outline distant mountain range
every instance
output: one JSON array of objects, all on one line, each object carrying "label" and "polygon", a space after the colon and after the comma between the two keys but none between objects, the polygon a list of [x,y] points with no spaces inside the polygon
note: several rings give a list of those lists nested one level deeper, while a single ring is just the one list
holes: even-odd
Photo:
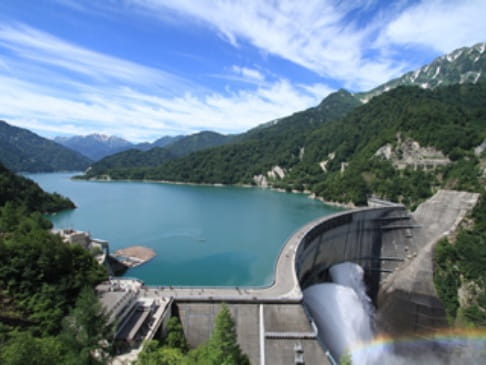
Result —
[{"label": "distant mountain range", "polygon": [[[328,122],[341,119],[354,109],[380,95],[400,86],[418,86],[425,89],[432,89],[447,85],[471,83],[479,83],[485,79],[486,59],[486,43],[481,43],[469,48],[462,48],[436,59],[432,63],[384,84],[370,91],[352,94],[343,89],[329,95],[317,106],[280,119],[265,123],[239,135],[227,136],[207,131],[187,136],[164,136],[152,143],[143,143],[135,144],[118,137],[95,134],[86,136],[62,137],[55,138],[56,143],[45,139],[23,129],[10,126],[4,122],[0,125],[0,159],[8,167],[17,171],[37,171],[82,170],[90,164],[90,160],[99,161],[93,164],[88,177],[113,174],[112,169],[116,168],[118,177],[126,177],[122,170],[126,168],[133,172],[135,168],[157,168],[159,172],[165,170],[158,168],[164,164],[184,166],[185,180],[194,178],[195,181],[232,183],[243,182],[248,183],[253,181],[254,176],[265,175],[275,166],[290,169],[301,160],[310,148],[307,142],[313,132]],[[231,166],[224,175],[213,173],[210,167],[223,163]],[[181,179],[178,175],[169,174],[163,178],[172,179]],[[228,175],[238,165],[237,171]],[[192,175],[191,171],[200,171]],[[70,149],[62,148],[59,144]]]},{"label": "distant mountain range", "polygon": [[101,134],[92,134],[84,136],[62,137],[55,137],[54,141],[64,146],[80,153],[92,160],[96,161],[106,156],[128,149],[133,148],[133,144],[127,140],[114,136],[109,136]]},{"label": "distant mountain range", "polygon": [[142,150],[137,147],[108,156],[97,162],[90,167],[89,174],[96,175],[106,170],[112,170],[128,168],[153,167],[157,166],[164,162],[188,155],[195,152],[226,144],[230,142],[234,137],[208,131],[205,131],[187,136],[168,137],[164,137],[156,141],[152,145],[157,145],[165,147],[153,147],[147,150]]},{"label": "distant mountain range", "polygon": [[9,169],[16,171],[35,172],[68,171],[74,171],[85,170],[91,162],[88,158],[59,144],[30,132],[29,130],[12,126],[3,121],[0,121],[0,161]]},{"label": "distant mountain range", "polygon": [[[281,119],[266,123],[233,138],[222,146],[202,150],[183,157],[168,156],[166,151],[161,159],[154,158],[148,163],[135,163],[122,154],[118,154],[116,168],[112,168],[102,160],[89,171],[85,178],[148,179],[204,183],[251,184],[295,190],[307,190],[329,201],[364,204],[369,193],[412,206],[432,193],[433,186],[474,190],[484,181],[484,153],[473,153],[473,149],[486,143],[486,77],[486,43],[481,43],[469,48],[462,48],[438,58],[428,65],[382,85],[368,92],[352,94],[343,89],[331,94],[317,106]],[[433,172],[425,173],[422,167],[428,167]],[[136,159],[141,162],[145,157],[141,154]]]},{"label": "distant mountain range", "polygon": [[[133,150],[148,151],[154,148],[171,148],[171,153],[174,157],[183,156],[192,152],[226,143],[231,137],[214,132],[204,131],[190,135],[166,136],[157,139],[153,143],[145,142],[136,144],[119,137],[100,134],[97,133],[83,136],[61,137],[55,137],[54,141],[89,158],[94,161],[98,161],[105,157],[129,150]],[[155,155],[152,152],[150,156]]]}]

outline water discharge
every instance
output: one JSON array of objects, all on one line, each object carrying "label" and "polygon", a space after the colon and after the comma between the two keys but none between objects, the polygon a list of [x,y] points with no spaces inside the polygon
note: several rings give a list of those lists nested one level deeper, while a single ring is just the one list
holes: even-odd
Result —
[{"label": "water discharge", "polygon": [[[352,353],[352,349],[372,341],[374,337],[372,325],[373,307],[366,291],[363,280],[363,269],[357,264],[347,262],[331,267],[330,273],[333,283],[316,284],[304,290],[304,301],[312,316],[318,329],[321,342],[328,348],[335,359],[339,359],[348,353]],[[375,353],[370,358],[363,358],[362,354],[356,356],[352,355],[352,363],[358,365],[374,364]]]},{"label": "water discharge", "polygon": [[324,348],[329,350],[336,361],[349,354],[352,365],[367,365],[382,364],[401,365],[424,364],[486,364],[486,330],[451,330],[407,338],[391,338],[376,336],[373,329],[374,308],[366,293],[366,289],[363,279],[363,269],[357,264],[347,262],[335,265],[329,269],[330,276],[334,282],[317,284],[304,289],[304,302],[317,326],[319,339]]}]

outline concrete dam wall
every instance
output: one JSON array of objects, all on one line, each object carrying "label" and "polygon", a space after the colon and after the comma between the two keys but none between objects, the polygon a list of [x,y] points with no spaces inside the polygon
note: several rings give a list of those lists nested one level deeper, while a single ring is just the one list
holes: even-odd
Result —
[{"label": "concrete dam wall", "polygon": [[365,280],[368,286],[370,296],[375,301],[381,280],[396,268],[399,264],[405,260],[407,252],[407,236],[411,236],[409,231],[417,226],[410,221],[410,217],[406,209],[401,204],[378,208],[367,208],[348,211],[327,217],[312,227],[302,238],[295,256],[296,274],[302,290],[311,285],[328,281],[328,269],[335,264],[347,261],[356,263],[362,266],[365,272]]},{"label": "concrete dam wall", "polygon": [[276,264],[273,284],[265,288],[195,288],[167,287],[147,288],[149,295],[171,297],[178,308],[183,326],[191,346],[196,346],[208,340],[213,327],[215,315],[221,302],[228,303],[236,321],[238,340],[243,349],[249,356],[252,364],[295,364],[296,349],[304,349],[305,364],[330,364],[326,356],[327,346],[320,341],[305,307],[302,291],[312,285],[329,281],[329,268],[338,263],[349,261],[360,265],[364,270],[364,277],[370,296],[377,308],[378,329],[385,334],[412,334],[422,330],[431,330],[447,326],[444,310],[433,285],[433,244],[447,232],[453,232],[463,218],[474,206],[478,198],[477,194],[446,191],[440,191],[411,214],[405,207],[399,205],[354,209],[318,219],[303,226],[289,238],[283,247]]}]

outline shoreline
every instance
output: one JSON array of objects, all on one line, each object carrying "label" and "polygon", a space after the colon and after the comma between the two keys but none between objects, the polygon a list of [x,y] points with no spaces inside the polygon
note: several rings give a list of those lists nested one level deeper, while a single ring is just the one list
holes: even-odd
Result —
[{"label": "shoreline", "polygon": [[286,193],[306,195],[310,199],[317,200],[326,205],[333,207],[348,209],[361,208],[367,206],[357,206],[352,203],[344,203],[332,201],[328,201],[312,192],[308,190],[301,191],[295,190],[288,191],[282,188],[266,187],[248,184],[234,184],[212,183],[201,183],[187,182],[164,180],[131,179],[108,179],[91,178],[87,179],[77,179],[75,180],[101,182],[131,182],[152,183],[156,183],[174,185],[202,186],[217,187],[229,187],[254,188],[263,189]]}]

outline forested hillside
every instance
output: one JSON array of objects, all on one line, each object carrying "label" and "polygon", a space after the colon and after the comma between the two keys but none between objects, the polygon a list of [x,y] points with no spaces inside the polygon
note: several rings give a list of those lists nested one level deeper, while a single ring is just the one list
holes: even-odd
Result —
[{"label": "forested hillside", "polygon": [[[52,212],[75,206],[67,199],[43,192],[36,184],[25,178],[15,175],[0,164],[0,364],[93,364],[93,352],[101,346],[101,341],[106,335],[101,309],[92,288],[97,283],[106,278],[106,272],[88,251],[77,245],[68,245],[48,231],[52,224],[39,212]],[[105,352],[98,352],[101,357]]]},{"label": "forested hillside", "polygon": [[0,120],[0,161],[8,168],[14,171],[32,172],[77,171],[87,168],[91,161],[84,156],[52,141],[41,137],[25,129],[12,126]]},{"label": "forested hillside", "polygon": [[89,176],[94,175],[103,175],[105,171],[123,168],[155,167],[166,161],[176,158],[168,149],[156,147],[147,151],[143,151],[135,149],[131,149],[127,151],[120,152],[106,157],[94,164],[88,169],[87,173]]},{"label": "forested hillside", "polygon": [[[275,187],[300,190],[308,190],[327,200],[365,205],[367,196],[371,194],[412,206],[431,195],[434,187],[440,186],[459,189],[476,190],[480,184],[480,157],[474,155],[473,148],[479,145],[486,137],[486,83],[454,85],[433,90],[426,90],[415,87],[400,87],[374,98],[367,104],[357,107],[357,102],[350,94],[343,91],[330,95],[320,106],[293,115],[270,126],[255,129],[240,137],[232,144],[195,153],[180,159],[170,161],[157,167],[135,168],[116,167],[90,172],[89,178],[103,173],[114,179],[144,179],[180,181],[202,183],[255,184],[255,176],[266,173],[274,166],[282,167],[286,175],[283,179],[268,176],[269,183]],[[417,168],[412,165],[399,168],[394,167],[392,160],[375,155],[380,148],[388,144],[400,155],[403,143],[415,143],[441,153],[444,160],[451,162],[431,168]]]},{"label": "forested hillside", "polygon": [[[88,172],[87,177],[95,177],[101,175],[108,175],[114,179],[122,178],[137,179],[164,179],[178,181],[233,184],[251,182],[254,175],[259,173],[279,164],[289,168],[296,164],[300,161],[301,150],[309,132],[328,122],[342,117],[351,110],[361,104],[350,93],[342,90],[330,95],[318,106],[292,115],[275,122],[255,128],[242,135],[236,136],[230,144],[201,151],[162,165],[165,160],[161,160],[157,168],[133,168],[122,161],[115,166],[101,169],[103,161],[93,165],[93,169]],[[184,141],[183,139],[170,147],[172,147]],[[122,154],[116,155],[122,160]]]},{"label": "forested hillside", "polygon": [[452,325],[463,327],[477,326],[482,328],[486,327],[486,273],[484,269],[486,265],[486,194],[484,190],[479,203],[474,210],[472,215],[459,231],[454,240],[444,239],[440,241],[436,249],[435,258],[435,270],[434,279],[437,290],[444,304],[448,318]]},{"label": "forested hillside", "polygon": [[71,209],[75,207],[72,201],[57,194],[49,194],[43,191],[36,183],[31,180],[15,174],[7,169],[0,162],[0,207],[5,205],[8,202],[16,206],[25,208],[26,212],[35,212],[50,213],[65,209]]},{"label": "forested hillside", "polygon": [[[300,189],[305,188],[328,200],[365,204],[367,194],[374,194],[384,198],[412,205],[432,194],[432,188],[440,186],[450,188],[475,191],[479,188],[481,175],[478,156],[473,153],[473,148],[481,144],[486,138],[486,106],[484,102],[486,95],[486,83],[449,86],[432,90],[425,90],[415,87],[401,87],[381,95],[354,111],[344,119],[330,124],[312,133],[307,140],[306,151],[302,163],[295,167],[281,184]],[[451,163],[436,167],[416,168],[413,164],[401,169],[394,167],[391,160],[376,155],[379,148],[389,143],[391,148],[397,150],[398,158],[405,140],[418,142],[421,146],[432,147],[450,159]],[[327,160],[325,173],[319,163]]]},{"label": "forested hillside", "polygon": [[[107,171],[129,168],[155,167],[173,159],[184,156],[189,155],[190,153],[222,145],[230,142],[234,136],[228,136],[213,132],[206,131],[183,137],[178,136],[171,139],[165,136],[165,140],[169,142],[163,147],[154,147],[147,150],[132,149],[111,155],[104,158],[91,166],[88,172],[88,176],[92,176],[103,175]],[[160,144],[163,142],[157,141],[153,145]]]}]

